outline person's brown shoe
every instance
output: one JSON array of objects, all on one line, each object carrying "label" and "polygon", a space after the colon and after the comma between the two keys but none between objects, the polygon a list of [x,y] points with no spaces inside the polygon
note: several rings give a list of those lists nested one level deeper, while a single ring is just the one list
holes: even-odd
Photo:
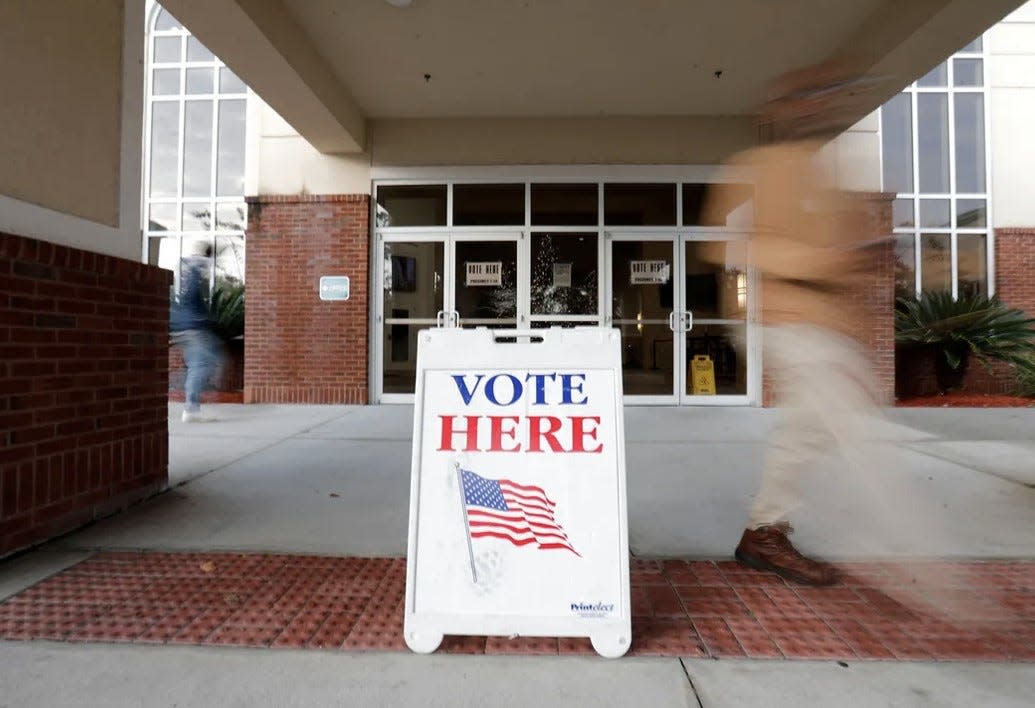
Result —
[{"label": "person's brown shoe", "polygon": [[774,572],[782,577],[798,583],[815,586],[823,586],[833,584],[837,578],[834,568],[827,564],[812,560],[798,553],[787,536],[793,530],[788,523],[782,523],[762,527],[756,530],[749,529],[745,530],[735,552],[736,559],[743,564],[759,570]]}]

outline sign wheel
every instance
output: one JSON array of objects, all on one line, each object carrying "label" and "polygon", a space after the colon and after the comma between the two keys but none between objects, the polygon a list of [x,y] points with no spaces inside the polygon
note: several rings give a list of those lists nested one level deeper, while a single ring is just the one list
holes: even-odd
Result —
[{"label": "sign wheel", "polygon": [[429,631],[417,632],[419,631],[409,631],[405,633],[405,641],[408,647],[414,652],[420,654],[429,654],[435,652],[443,641],[443,634]]}]

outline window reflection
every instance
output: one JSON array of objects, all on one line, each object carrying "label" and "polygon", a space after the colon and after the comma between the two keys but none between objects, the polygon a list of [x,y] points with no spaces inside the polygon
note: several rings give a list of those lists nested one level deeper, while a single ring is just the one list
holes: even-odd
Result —
[{"label": "window reflection", "polygon": [[987,242],[985,234],[959,234],[957,242],[958,262],[958,281],[959,293],[960,297],[987,292]]},{"label": "window reflection", "polygon": [[213,93],[213,69],[209,68],[201,69],[186,69],[186,94],[209,94]]},{"label": "window reflection", "polygon": [[219,105],[217,181],[217,195],[223,196],[244,194],[245,109],[245,100],[221,100]]},{"label": "window reflection", "polygon": [[150,158],[151,163],[150,180],[150,194],[154,197],[177,197],[178,165],[179,105],[173,102],[155,102],[152,107],[152,116]]},{"label": "window reflection", "polygon": [[893,227],[909,227],[914,226],[915,222],[914,217],[914,206],[913,199],[909,198],[904,199],[900,198],[893,201]]},{"label": "window reflection", "polygon": [[948,94],[939,93],[922,93],[917,96],[919,184],[919,191],[930,193],[947,193],[950,187],[949,176]]},{"label": "window reflection", "polygon": [[166,63],[179,62],[182,60],[181,53],[181,43],[182,41],[180,37],[156,37],[154,41],[154,47],[153,60],[157,63]]},{"label": "window reflection", "polygon": [[517,286],[517,244],[512,241],[470,241],[455,243],[456,268],[454,276],[456,299],[455,308],[462,319],[476,320],[467,324],[477,324],[481,321],[506,320],[516,324],[517,308],[516,292]]},{"label": "window reflection", "polygon": [[597,184],[531,184],[531,216],[533,225],[550,226],[585,226],[598,224],[599,220],[598,210],[599,192]]},{"label": "window reflection", "polygon": [[185,105],[183,181],[183,195],[188,197],[207,196],[211,194],[212,141],[212,114],[213,104],[209,101],[187,101]]},{"label": "window reflection", "polygon": [[951,225],[950,202],[946,199],[921,199],[919,203],[920,223],[920,227],[937,228],[949,228]]},{"label": "window reflection", "polygon": [[377,226],[383,227],[428,226],[446,226],[447,196],[447,187],[443,185],[384,185],[377,188]]},{"label": "window reflection", "polygon": [[894,276],[895,280],[896,297],[914,297],[916,293],[915,252],[915,240],[912,234],[898,236],[895,240],[894,252],[895,256]]},{"label": "window reflection", "polygon": [[598,264],[597,233],[564,233],[560,234],[538,233],[532,235],[531,252],[531,313],[538,315],[595,315],[598,309]]},{"label": "window reflection", "polygon": [[963,228],[987,227],[987,212],[986,201],[983,199],[958,199],[956,203],[957,226]]},{"label": "window reflection", "polygon": [[921,288],[923,292],[931,292],[951,290],[952,286],[951,245],[951,238],[949,234],[921,234],[920,242],[921,268]]},{"label": "window reflection", "polygon": [[947,66],[947,62],[942,62],[922,77],[916,82],[918,86],[925,87],[943,87],[947,85],[948,75]]},{"label": "window reflection", "polygon": [[496,225],[520,225],[525,223],[525,184],[455,184],[453,188],[453,224],[457,226]]},{"label": "window reflection", "polygon": [[216,279],[221,282],[242,283],[245,278],[245,242],[243,236],[237,235],[233,236],[216,236],[215,259]]},{"label": "window reflection", "polygon": [[604,221],[605,225],[624,226],[670,226],[676,224],[676,192],[674,184],[616,184],[604,184]]},{"label": "window reflection", "polygon": [[912,105],[910,95],[903,93],[895,96],[882,107],[881,114],[883,177],[885,190],[898,193],[909,193],[913,191]]},{"label": "window reflection", "polygon": [[984,99],[983,95],[975,93],[955,94],[955,126],[957,191],[964,193],[976,193],[985,191],[985,156]]}]

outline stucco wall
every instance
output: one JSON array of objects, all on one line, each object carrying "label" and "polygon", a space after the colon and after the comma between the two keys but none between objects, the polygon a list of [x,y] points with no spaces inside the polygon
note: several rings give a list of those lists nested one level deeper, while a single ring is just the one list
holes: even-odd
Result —
[{"label": "stucco wall", "polygon": [[77,0],[11,0],[0,4],[0,39],[8,56],[18,59],[0,65],[0,93],[5,99],[0,117],[0,230],[101,253],[140,260],[140,175],[143,102],[144,0],[100,0],[86,4]]},{"label": "stucco wall", "polygon": [[250,93],[248,119],[248,163],[246,167],[246,193],[253,195],[342,194],[370,194],[370,159],[367,153],[337,155],[321,154],[258,96]]},{"label": "stucco wall", "polygon": [[1028,2],[988,32],[989,64],[992,173],[991,186],[994,224],[997,228],[1024,227],[1035,225],[1035,201],[1031,197],[1032,164],[1035,159],[1035,130],[1032,125],[1035,114],[1035,2]]},{"label": "stucco wall", "polygon": [[881,188],[880,157],[879,111],[874,111],[830,143],[824,150],[826,162],[833,171],[829,176],[830,181],[845,190],[861,192],[879,192]]},{"label": "stucco wall", "polygon": [[730,155],[754,144],[757,134],[753,121],[748,117],[521,119],[407,120],[373,120],[368,127],[368,152],[351,155],[320,154],[258,96],[250,96],[248,148],[250,152],[246,183],[247,194],[369,194],[372,168],[394,167],[577,164],[717,164]]}]

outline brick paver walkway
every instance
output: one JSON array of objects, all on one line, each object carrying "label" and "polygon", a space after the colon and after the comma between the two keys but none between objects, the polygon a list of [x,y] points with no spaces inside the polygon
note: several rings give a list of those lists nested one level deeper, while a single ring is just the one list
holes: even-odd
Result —
[{"label": "brick paver walkway", "polygon": [[[1035,661],[1035,561],[899,564],[858,563],[841,565],[842,581],[833,587],[817,589],[792,586],[773,575],[749,571],[730,561],[632,561],[633,638],[632,655],[791,658]],[[0,603],[0,638],[362,650],[406,651],[402,633],[406,565],[403,559],[251,554],[102,552]],[[593,654],[588,640],[557,638],[448,637],[439,651],[479,654]]]}]

